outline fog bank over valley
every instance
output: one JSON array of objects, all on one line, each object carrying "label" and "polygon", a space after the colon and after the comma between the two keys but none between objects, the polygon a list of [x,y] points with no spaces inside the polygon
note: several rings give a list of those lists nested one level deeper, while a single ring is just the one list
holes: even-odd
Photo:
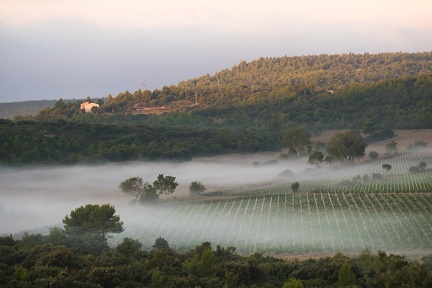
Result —
[{"label": "fog bank over valley", "polygon": [[[189,162],[178,163],[160,162],[144,162],[110,163],[102,165],[88,166],[67,166],[24,168],[0,168],[0,235],[20,232],[24,230],[62,226],[61,220],[74,209],[85,204],[101,204],[108,203],[115,206],[118,215],[125,214],[130,207],[131,197],[121,192],[118,186],[124,180],[133,177],[140,177],[152,184],[159,174],[174,176],[179,184],[172,197],[186,197],[189,192],[188,187],[192,181],[199,181],[207,187],[206,192],[229,189],[251,184],[273,182],[279,173],[290,168],[295,174],[307,168],[306,159],[292,160],[287,161],[279,160],[275,162],[277,154],[255,154],[253,155],[228,155],[217,157],[200,158]],[[252,164],[259,161],[259,165]]]}]

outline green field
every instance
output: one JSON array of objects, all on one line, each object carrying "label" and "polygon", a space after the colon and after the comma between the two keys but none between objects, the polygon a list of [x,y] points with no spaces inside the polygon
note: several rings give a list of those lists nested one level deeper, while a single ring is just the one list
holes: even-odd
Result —
[{"label": "green field", "polygon": [[[127,229],[124,233],[115,236],[110,241],[117,242],[126,237],[138,239],[143,243],[152,243],[156,237],[164,237],[172,247],[181,250],[191,248],[205,241],[210,241],[213,245],[234,246],[241,253],[261,252],[266,253],[289,253],[330,252],[340,251],[349,252],[359,252],[366,249],[392,251],[432,249],[432,188],[432,171],[428,170],[418,173],[408,173],[409,167],[417,164],[421,161],[432,163],[432,150],[425,150],[390,159],[331,170],[324,167],[301,175],[295,175],[293,179],[299,182],[301,188],[299,192],[293,193],[290,188],[290,182],[270,184],[236,189],[226,192],[226,196],[236,196],[236,198],[221,198],[217,200],[186,204],[160,205],[156,207],[136,207],[130,210],[130,215],[121,213]],[[340,185],[341,181],[351,179],[357,175],[369,175],[380,172],[384,178],[380,180],[364,180],[348,185]],[[391,163],[392,169],[388,173],[381,168],[382,163]],[[136,219],[137,211],[141,217]]]}]

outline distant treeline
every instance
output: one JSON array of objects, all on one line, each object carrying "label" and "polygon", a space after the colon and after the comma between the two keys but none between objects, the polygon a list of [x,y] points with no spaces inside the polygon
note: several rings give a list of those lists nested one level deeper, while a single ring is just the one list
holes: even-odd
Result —
[{"label": "distant treeline", "polygon": [[[165,113],[161,115],[134,115],[126,112],[133,103],[137,103],[133,94],[124,93],[114,98],[106,104],[101,103],[99,110],[95,113],[85,113],[79,109],[80,101],[65,103],[60,99],[54,107],[42,110],[35,117],[16,117],[15,120],[29,119],[35,121],[54,121],[61,120],[88,123],[129,125],[138,123],[150,126],[163,126],[232,128],[245,129],[250,127],[280,131],[300,125],[307,127],[309,131],[317,133],[323,130],[338,129],[361,129],[365,122],[372,121],[375,125],[391,129],[413,129],[432,128],[432,74],[423,74],[415,76],[383,80],[373,83],[350,83],[333,93],[324,92],[320,94],[309,95],[296,95],[288,97],[258,99],[253,102],[240,105],[218,105],[190,107],[181,112]],[[119,103],[117,98],[123,99]],[[108,111],[121,111],[112,113]]]},{"label": "distant treeline", "polygon": [[56,101],[54,100],[39,100],[37,101],[11,102],[7,103],[0,103],[0,119],[11,119],[18,115],[35,115],[41,110],[48,107],[53,107]]},{"label": "distant treeline", "polygon": [[187,160],[194,156],[204,156],[235,152],[251,152],[275,150],[280,148],[281,142],[279,135],[264,130],[252,129],[242,130],[186,128],[178,127],[151,127],[143,125],[130,125],[126,126],[95,124],[85,124],[60,120],[53,122],[41,122],[0,120],[0,163],[10,165],[40,163],[44,164],[55,163],[75,163],[80,162],[95,163],[105,161],[147,160],[169,159],[174,160]]}]

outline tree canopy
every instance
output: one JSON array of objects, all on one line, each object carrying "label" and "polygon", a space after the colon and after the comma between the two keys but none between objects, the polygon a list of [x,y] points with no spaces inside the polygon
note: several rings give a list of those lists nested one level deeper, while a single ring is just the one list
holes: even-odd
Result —
[{"label": "tree canopy", "polygon": [[152,185],[146,182],[144,183],[142,177],[133,177],[122,181],[119,187],[124,193],[131,195],[134,197],[133,201],[143,203],[154,202],[158,200],[160,195],[164,195],[166,196],[172,194],[175,190],[179,183],[175,182],[176,177],[170,176],[164,176],[163,174],[159,174],[157,178]]},{"label": "tree canopy", "polygon": [[289,129],[284,133],[282,143],[283,141],[283,146],[288,148],[290,152],[294,151],[296,154],[298,156],[309,148],[310,148],[311,141],[310,143],[310,137],[306,131],[303,127],[295,127],[297,128],[293,128]]},{"label": "tree canopy", "polygon": [[192,181],[189,187],[189,190],[190,194],[197,194],[197,195],[205,191],[206,189],[206,188],[201,182],[197,181]]},{"label": "tree canopy", "polygon": [[318,151],[314,151],[313,153],[309,155],[308,162],[308,164],[317,166],[318,168],[324,161],[324,156],[322,152]]},{"label": "tree canopy", "polygon": [[327,150],[330,155],[336,160],[342,162],[346,161],[350,162],[354,161],[354,159],[363,157],[365,154],[365,149],[367,146],[367,144],[361,136],[360,131],[351,130],[353,131],[342,132],[336,133],[329,141],[327,145]]},{"label": "tree canopy", "polygon": [[143,191],[144,186],[143,179],[140,177],[132,177],[120,183],[119,187],[124,193],[132,195],[134,197],[134,201],[138,201]]},{"label": "tree canopy", "polygon": [[155,188],[157,192],[157,194],[166,196],[172,194],[175,190],[179,183],[175,182],[176,178],[177,177],[169,176],[164,176],[163,174],[159,174],[157,178],[153,183],[154,190]]},{"label": "tree canopy", "polygon": [[96,204],[87,204],[87,205],[79,207],[71,211],[69,216],[67,214],[63,220],[64,228],[67,234],[73,237],[81,237],[85,235],[90,235],[99,237],[105,241],[107,233],[119,233],[123,231],[123,223],[118,215],[115,215],[115,210],[114,206],[107,204],[100,205]]}]

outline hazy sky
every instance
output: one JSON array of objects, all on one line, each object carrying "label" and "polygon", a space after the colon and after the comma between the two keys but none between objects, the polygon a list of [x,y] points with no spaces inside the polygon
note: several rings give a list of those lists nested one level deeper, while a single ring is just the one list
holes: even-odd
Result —
[{"label": "hazy sky", "polygon": [[132,92],[141,88],[142,81],[151,90],[206,74],[211,74],[234,65],[243,60],[250,61],[256,58],[316,54],[396,52],[420,52],[432,50],[432,0],[401,1],[397,0],[306,0],[300,1],[278,0],[255,1],[237,0],[160,0],[156,1],[136,0],[0,0],[0,102],[67,98],[104,97],[128,90]]}]

